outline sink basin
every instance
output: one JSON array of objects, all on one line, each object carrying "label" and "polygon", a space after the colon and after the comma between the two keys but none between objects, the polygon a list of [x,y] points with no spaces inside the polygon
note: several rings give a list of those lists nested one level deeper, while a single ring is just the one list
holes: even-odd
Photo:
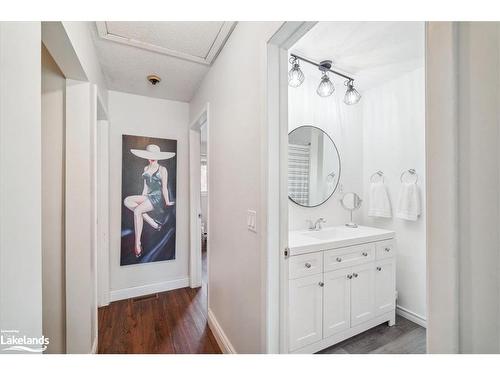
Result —
[{"label": "sink basin", "polygon": [[303,235],[306,236],[311,237],[315,239],[322,240],[333,240],[339,236],[340,235],[345,235],[346,233],[341,230],[344,228],[331,227],[333,228],[327,228],[317,231],[312,231],[304,232]]},{"label": "sink basin", "polygon": [[349,246],[357,244],[383,240],[394,238],[395,234],[393,231],[370,227],[360,226],[356,228],[352,228],[344,226],[337,226],[333,227],[326,227],[318,231],[305,230],[293,231],[289,232],[289,247],[291,256],[310,252],[319,251],[341,247]]}]

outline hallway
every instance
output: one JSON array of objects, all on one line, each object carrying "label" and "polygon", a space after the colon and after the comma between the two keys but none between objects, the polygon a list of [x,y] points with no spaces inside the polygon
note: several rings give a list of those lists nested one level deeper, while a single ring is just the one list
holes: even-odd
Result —
[{"label": "hallway", "polygon": [[183,288],[153,295],[113,302],[108,306],[99,308],[99,335],[98,354],[220,354],[221,351],[207,323],[206,255],[206,251],[203,251],[203,281],[201,289]]}]

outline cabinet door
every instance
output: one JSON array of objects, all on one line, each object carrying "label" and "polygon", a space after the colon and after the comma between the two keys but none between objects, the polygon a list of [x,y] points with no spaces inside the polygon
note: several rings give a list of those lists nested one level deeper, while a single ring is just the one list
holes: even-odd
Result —
[{"label": "cabinet door", "polygon": [[323,306],[323,339],[344,330],[350,328],[350,279],[351,275],[350,268],[338,271],[328,272],[324,274]]},{"label": "cabinet door", "polygon": [[392,258],[384,261],[380,261],[376,263],[375,274],[375,313],[377,316],[395,309],[395,262]]},{"label": "cabinet door", "polygon": [[290,352],[320,340],[322,337],[322,297],[323,291],[322,284],[323,274],[316,275],[295,279],[289,281],[289,342]]},{"label": "cabinet door", "polygon": [[375,316],[374,311],[375,304],[374,291],[374,280],[375,268],[373,263],[364,265],[351,268],[352,273],[351,286],[351,326],[355,326],[366,321],[371,319]]}]

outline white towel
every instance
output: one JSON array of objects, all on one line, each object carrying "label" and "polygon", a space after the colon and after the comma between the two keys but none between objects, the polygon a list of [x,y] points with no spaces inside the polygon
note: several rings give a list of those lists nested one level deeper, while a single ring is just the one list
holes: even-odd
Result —
[{"label": "white towel", "polygon": [[371,183],[369,193],[369,206],[368,215],[374,217],[392,218],[392,214],[391,205],[386,185],[381,181]]},{"label": "white towel", "polygon": [[421,209],[420,194],[419,189],[417,184],[413,182],[410,183],[402,182],[399,198],[396,215],[399,218],[412,221],[416,221],[421,213]]}]

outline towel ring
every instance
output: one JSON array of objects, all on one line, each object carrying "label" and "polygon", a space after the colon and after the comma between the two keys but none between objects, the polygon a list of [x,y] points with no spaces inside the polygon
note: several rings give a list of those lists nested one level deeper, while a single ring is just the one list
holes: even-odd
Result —
[{"label": "towel ring", "polygon": [[372,179],[377,176],[382,179],[382,183],[384,180],[384,173],[380,170],[376,172],[371,175],[369,180],[373,183],[374,182],[376,182]]},{"label": "towel ring", "polygon": [[418,181],[418,175],[415,170],[415,169],[412,168],[402,172],[400,176],[400,181],[403,182],[403,177],[404,177],[406,173],[408,173],[413,176],[415,177],[415,179],[414,183],[417,183]]}]

